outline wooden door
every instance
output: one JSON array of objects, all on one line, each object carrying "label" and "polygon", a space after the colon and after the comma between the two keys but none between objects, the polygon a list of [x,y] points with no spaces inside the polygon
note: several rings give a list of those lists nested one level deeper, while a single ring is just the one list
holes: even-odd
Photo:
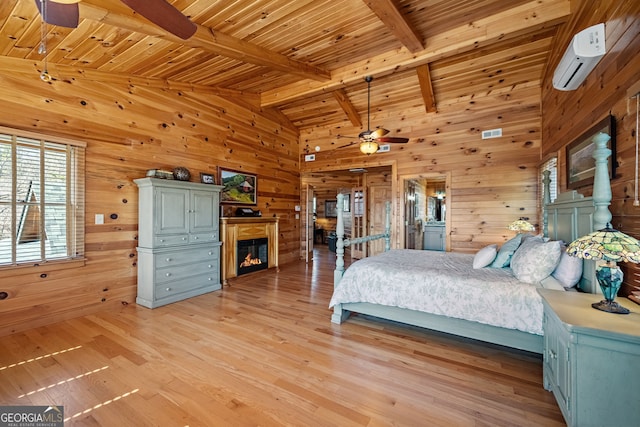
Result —
[{"label": "wooden door", "polygon": [[[363,237],[366,232],[366,201],[365,192],[363,187],[354,187],[351,191],[350,204],[351,202],[352,232],[352,238]],[[351,246],[351,259],[360,259],[366,257],[366,243],[359,243]]]},{"label": "wooden door", "polygon": [[[391,186],[369,186],[369,235],[380,234],[385,232],[386,202],[391,201],[392,190]],[[385,243],[384,239],[379,239],[369,242],[368,243],[368,255],[371,256],[383,252]]]},{"label": "wooden door", "polygon": [[303,195],[302,199],[304,203],[303,205],[301,223],[301,238],[302,236],[301,249],[306,263],[312,262],[313,256],[314,234],[314,211],[313,207],[314,193],[313,188],[306,184],[303,190]]},{"label": "wooden door", "polygon": [[405,236],[405,249],[417,249],[416,235],[417,233],[416,224],[416,205],[415,201],[416,195],[416,183],[411,180],[404,180],[404,193],[405,205],[404,214]]}]

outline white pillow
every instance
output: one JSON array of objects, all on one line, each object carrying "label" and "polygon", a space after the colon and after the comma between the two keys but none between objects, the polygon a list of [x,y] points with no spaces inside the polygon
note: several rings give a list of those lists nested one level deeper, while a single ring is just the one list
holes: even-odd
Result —
[{"label": "white pillow", "polygon": [[482,268],[487,266],[493,262],[497,254],[497,245],[493,244],[485,247],[479,250],[476,254],[473,261],[473,268],[476,269]]},{"label": "white pillow", "polygon": [[553,271],[552,276],[560,282],[566,288],[572,288],[578,283],[582,275],[583,269],[583,260],[580,258],[570,256],[563,247],[559,263],[555,270]]},{"label": "white pillow", "polygon": [[519,280],[525,282],[535,284],[539,283],[553,272],[557,266],[561,257],[562,245],[560,241],[544,242],[538,239],[526,239],[520,246],[513,255],[510,265],[515,277]]}]

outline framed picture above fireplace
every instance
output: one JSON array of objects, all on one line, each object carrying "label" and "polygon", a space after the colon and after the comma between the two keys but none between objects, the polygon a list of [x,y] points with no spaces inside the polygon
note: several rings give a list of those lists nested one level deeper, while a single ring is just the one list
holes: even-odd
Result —
[{"label": "framed picture above fireplace", "polygon": [[221,203],[249,205],[257,205],[257,175],[223,168],[219,168],[219,181],[223,188],[221,191]]}]

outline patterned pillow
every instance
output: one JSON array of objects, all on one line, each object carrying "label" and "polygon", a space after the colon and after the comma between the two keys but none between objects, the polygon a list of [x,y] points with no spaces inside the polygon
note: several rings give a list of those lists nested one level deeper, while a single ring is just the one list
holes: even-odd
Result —
[{"label": "patterned pillow", "polygon": [[526,239],[513,255],[511,262],[511,268],[516,278],[521,281],[534,284],[538,284],[553,272],[558,264],[561,256],[562,248],[562,242],[558,241],[545,242],[539,239]]},{"label": "patterned pillow", "polygon": [[493,262],[496,256],[497,252],[497,245],[493,244],[485,247],[479,250],[476,254],[473,261],[473,268],[476,269],[486,267]]},{"label": "patterned pillow", "polygon": [[520,244],[523,236],[522,234],[518,234],[513,238],[503,244],[498,253],[495,259],[489,267],[498,268],[508,267],[512,256]]}]

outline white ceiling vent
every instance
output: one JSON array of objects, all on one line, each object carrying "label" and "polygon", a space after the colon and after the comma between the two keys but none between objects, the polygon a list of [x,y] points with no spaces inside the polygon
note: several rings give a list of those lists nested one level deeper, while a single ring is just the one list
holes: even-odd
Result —
[{"label": "white ceiling vent", "polygon": [[305,162],[314,161],[315,161],[315,154],[308,154],[307,156],[306,154],[304,158]]},{"label": "white ceiling vent", "polygon": [[499,128],[495,129],[482,131],[482,139],[487,139],[501,137],[502,135],[502,128]]},{"label": "white ceiling vent", "polygon": [[390,150],[390,145],[388,144],[383,144],[385,145],[380,145],[377,151],[378,153],[389,152]]}]

